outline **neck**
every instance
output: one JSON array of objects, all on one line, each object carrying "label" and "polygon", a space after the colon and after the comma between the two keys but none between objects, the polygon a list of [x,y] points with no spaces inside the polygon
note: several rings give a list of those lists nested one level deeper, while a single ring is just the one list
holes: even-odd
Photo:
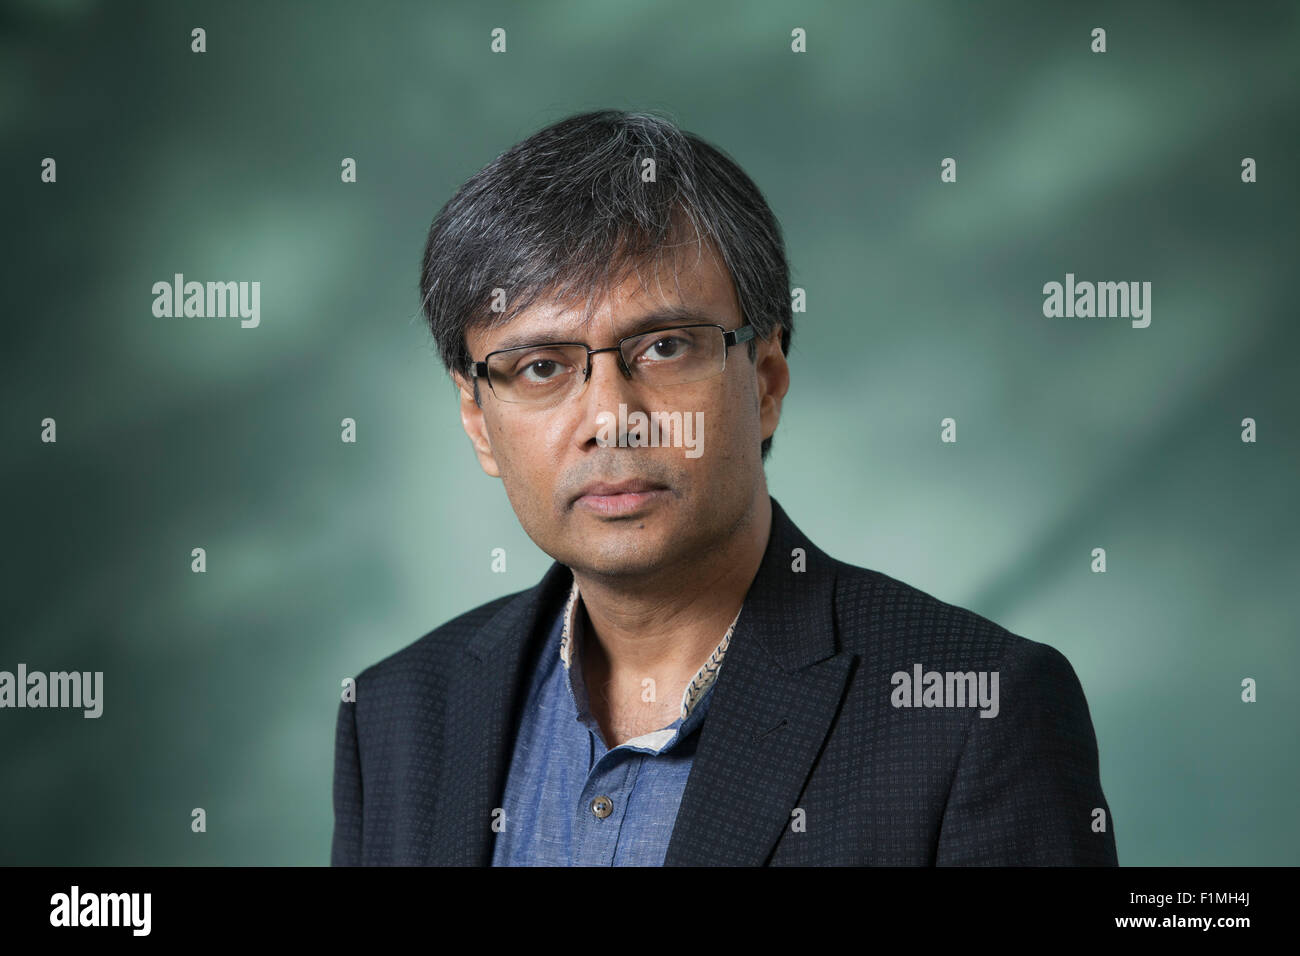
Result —
[{"label": "neck", "polygon": [[644,676],[654,676],[657,682],[687,680],[708,658],[739,611],[761,563],[771,530],[771,501],[763,487],[756,502],[725,542],[687,562],[674,562],[650,578],[638,577],[633,587],[624,581],[594,578],[574,571],[588,621],[591,640],[584,642],[584,658],[607,680],[629,674],[638,681]]}]

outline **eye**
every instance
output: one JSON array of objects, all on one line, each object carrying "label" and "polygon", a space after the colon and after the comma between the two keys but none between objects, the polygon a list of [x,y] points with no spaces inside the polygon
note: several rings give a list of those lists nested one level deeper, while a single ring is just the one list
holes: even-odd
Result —
[{"label": "eye", "polygon": [[510,380],[522,385],[535,386],[543,386],[555,383],[574,370],[572,363],[573,358],[561,350],[549,349],[523,352],[518,357],[509,374]]},{"label": "eye", "polygon": [[545,359],[541,359],[530,362],[516,373],[516,377],[522,377],[525,381],[536,383],[547,381],[557,376],[558,372],[558,363],[553,360]]},{"label": "eye", "polygon": [[690,343],[685,338],[678,336],[665,336],[652,341],[648,348],[639,356],[643,360],[654,362],[678,358],[689,349]]}]

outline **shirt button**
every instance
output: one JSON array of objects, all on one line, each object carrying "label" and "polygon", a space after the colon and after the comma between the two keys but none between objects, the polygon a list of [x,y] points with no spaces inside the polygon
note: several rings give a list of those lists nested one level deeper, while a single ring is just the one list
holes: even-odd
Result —
[{"label": "shirt button", "polygon": [[613,807],[612,801],[606,796],[598,796],[590,802],[590,811],[597,817],[603,819],[607,817],[612,813]]}]

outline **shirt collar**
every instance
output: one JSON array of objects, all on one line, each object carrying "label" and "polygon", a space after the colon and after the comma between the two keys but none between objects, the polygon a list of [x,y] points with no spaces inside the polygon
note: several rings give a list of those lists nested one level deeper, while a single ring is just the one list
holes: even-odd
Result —
[{"label": "shirt collar", "polygon": [[[720,641],[704,664],[700,667],[683,692],[679,714],[684,724],[716,680],[740,614],[739,610]],[[564,609],[562,635],[559,650],[560,657],[567,672],[570,668],[571,658],[576,657],[579,649],[574,639],[580,637],[577,616],[579,589],[575,578]]]}]

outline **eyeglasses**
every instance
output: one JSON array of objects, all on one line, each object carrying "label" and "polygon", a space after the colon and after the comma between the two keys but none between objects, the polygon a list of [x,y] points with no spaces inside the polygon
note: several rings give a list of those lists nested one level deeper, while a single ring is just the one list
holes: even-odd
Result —
[{"label": "eyeglasses", "polygon": [[543,343],[490,352],[483,361],[470,362],[470,377],[485,380],[497,400],[513,404],[556,405],[581,393],[591,373],[593,355],[603,352],[616,352],[623,375],[653,388],[685,384],[710,378],[724,371],[726,356],[730,346],[754,339],[756,330],[749,324],[730,331],[713,324],[694,324],[657,329],[623,337],[616,346],[591,350],[585,343]]}]

